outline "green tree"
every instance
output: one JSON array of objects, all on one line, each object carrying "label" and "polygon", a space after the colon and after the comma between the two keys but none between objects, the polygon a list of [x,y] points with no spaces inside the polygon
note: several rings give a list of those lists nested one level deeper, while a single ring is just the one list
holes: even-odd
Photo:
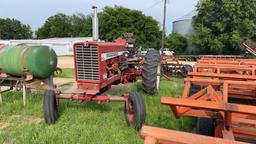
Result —
[{"label": "green tree", "polygon": [[[160,29],[156,20],[149,16],[145,16],[141,11],[133,10],[123,7],[115,6],[114,8],[110,7],[105,7],[102,12],[99,13],[99,27],[100,39],[107,41],[112,41],[120,37],[126,33],[134,33],[136,41],[136,45],[146,47],[150,47],[159,48],[160,43],[161,33]],[[71,16],[68,16],[60,13],[53,16],[49,17],[43,26],[36,31],[37,38],[63,37],[71,37],[88,36],[92,36],[92,19],[91,15],[86,16],[80,13],[75,14]]]},{"label": "green tree", "polygon": [[188,45],[187,39],[181,35],[177,33],[172,33],[167,37],[166,38],[166,42],[165,46],[169,48],[171,48],[171,50],[173,50],[176,54],[180,54],[184,53]]},{"label": "green tree", "polygon": [[29,25],[22,24],[19,20],[7,18],[8,19],[0,19],[0,39],[25,39],[32,38],[32,31]]},{"label": "green tree", "polygon": [[87,37],[92,35],[92,20],[91,16],[87,16],[81,13],[77,13],[72,15],[70,21],[71,19],[72,31],[72,36],[79,37]]},{"label": "green tree", "polygon": [[72,29],[71,18],[68,16],[64,14],[60,13],[57,14],[48,18],[42,27],[37,30],[36,33],[37,38],[41,39],[45,38],[58,37],[71,37],[72,35]]},{"label": "green tree", "polygon": [[200,49],[201,53],[210,54],[233,54],[241,52],[240,44],[243,37],[247,37],[255,42],[256,38],[256,32],[255,34],[256,22],[255,16],[256,10],[256,0],[220,0],[216,1],[212,0],[205,0],[200,3],[197,6],[198,15],[194,17],[194,27],[196,32],[191,38],[192,43]]},{"label": "green tree", "polygon": [[99,14],[100,32],[100,38],[107,41],[111,41],[121,36],[122,34],[130,32],[133,33],[136,39],[136,44],[140,46],[147,47],[159,48],[160,46],[161,32],[159,27],[158,22],[151,17],[149,16],[145,16],[141,11],[133,10],[126,8],[118,6],[114,6],[116,7],[105,7],[103,11]]}]

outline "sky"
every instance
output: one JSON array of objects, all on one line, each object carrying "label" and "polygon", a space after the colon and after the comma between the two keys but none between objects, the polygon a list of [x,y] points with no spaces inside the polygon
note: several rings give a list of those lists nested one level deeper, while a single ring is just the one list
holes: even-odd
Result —
[{"label": "sky", "polygon": [[[132,9],[143,11],[146,15],[151,16],[157,20],[162,25],[163,13],[163,0],[0,0],[0,18],[14,18],[19,20],[23,23],[30,25],[33,31],[42,26],[47,18],[59,12],[64,13],[70,15],[77,12],[87,14],[85,15],[91,14],[91,7],[94,5],[98,7],[100,12],[105,6],[116,6],[114,5],[123,6]],[[199,0],[168,0],[167,13],[167,20],[166,25],[168,34],[172,31],[172,22],[195,9],[195,5],[197,4]]]}]

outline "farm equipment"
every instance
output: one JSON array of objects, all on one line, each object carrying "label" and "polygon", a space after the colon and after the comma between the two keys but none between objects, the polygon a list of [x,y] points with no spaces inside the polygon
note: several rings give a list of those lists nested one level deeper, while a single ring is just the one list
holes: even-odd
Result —
[{"label": "farm equipment", "polygon": [[246,57],[243,55],[180,55],[176,56],[177,59],[181,61],[195,61],[195,62],[200,59],[243,59]]},{"label": "farm equipment", "polygon": [[161,99],[161,103],[170,107],[176,118],[179,118],[183,116],[196,117],[197,121],[196,134],[181,132],[159,128],[144,126],[141,131],[141,135],[145,140],[144,144],[163,143],[177,143],[190,144],[194,143],[199,144],[210,143],[208,144],[227,143],[236,143],[240,144],[247,142],[254,143],[256,139],[256,78],[255,74],[256,70],[255,66],[256,62],[255,60],[248,60],[244,59],[234,60],[202,59],[194,66],[193,72],[188,72],[189,78],[184,79],[185,86],[184,88],[183,95],[179,98],[164,97]]},{"label": "farm equipment", "polygon": [[[134,53],[134,49],[130,47],[132,42],[120,38],[112,42],[102,42],[98,40],[98,27],[97,8],[93,7],[93,41],[76,43],[74,46],[74,58],[77,89],[70,93],[66,93],[56,90],[50,90],[45,93],[44,100],[44,114],[46,122],[49,124],[55,123],[58,117],[58,112],[57,99],[64,99],[77,100],[83,102],[95,102],[99,103],[108,102],[125,102],[124,111],[126,120],[129,125],[136,128],[140,128],[145,120],[145,106],[143,97],[138,93],[133,93],[125,94],[121,97],[107,95],[104,92],[111,88],[112,85],[124,84],[130,81],[136,81],[137,77],[142,75],[143,86],[143,90],[151,94],[157,92],[159,80],[158,72],[160,60],[159,52],[154,50],[149,51],[145,57],[144,61],[136,56],[132,56]],[[128,38],[131,38],[129,34]]]},{"label": "farm equipment", "polygon": [[163,55],[161,57],[161,63],[162,73],[168,76],[175,76],[182,77],[186,77],[188,72],[193,70],[192,66],[188,65],[190,64],[185,64],[185,65],[180,62],[175,56],[171,56]]},{"label": "farm equipment", "polygon": [[[8,46],[0,48],[0,101],[2,104],[2,98],[1,94],[5,92],[10,91],[15,89],[19,91],[19,90],[23,90],[23,104],[26,105],[26,91],[30,89],[45,90],[54,88],[53,85],[52,74],[56,67],[57,63],[57,57],[54,51],[50,48],[46,46],[36,46],[19,45],[15,46]],[[1,87],[7,87],[7,89],[1,91]]]},{"label": "farm equipment", "polygon": [[247,57],[251,55],[256,56],[256,48],[254,48],[250,47],[248,43],[248,39],[245,38],[242,44],[244,48],[245,52],[246,50],[246,55]]}]

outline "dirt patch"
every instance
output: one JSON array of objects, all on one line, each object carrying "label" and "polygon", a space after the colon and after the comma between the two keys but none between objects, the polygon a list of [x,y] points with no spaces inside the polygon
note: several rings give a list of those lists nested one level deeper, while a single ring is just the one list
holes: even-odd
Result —
[{"label": "dirt patch", "polygon": [[57,86],[66,85],[64,84],[74,83],[75,81],[75,79],[73,78],[54,78],[54,82]]},{"label": "dirt patch", "polygon": [[10,126],[10,123],[3,121],[0,120],[0,129],[4,129]]},{"label": "dirt patch", "polygon": [[135,83],[129,83],[125,84],[113,85],[112,86],[106,93],[112,95],[110,94],[114,94],[120,91],[125,89],[129,90],[133,87]]},{"label": "dirt patch", "polygon": [[58,67],[63,68],[74,68],[74,57],[72,56],[61,56],[63,57],[58,57]]},{"label": "dirt patch", "polygon": [[36,124],[38,124],[42,121],[44,120],[40,117],[36,116],[33,116],[29,118],[29,122]]}]

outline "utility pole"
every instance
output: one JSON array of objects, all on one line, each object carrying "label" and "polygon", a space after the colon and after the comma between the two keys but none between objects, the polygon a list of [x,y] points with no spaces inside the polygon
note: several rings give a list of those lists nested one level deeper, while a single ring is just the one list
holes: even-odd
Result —
[{"label": "utility pole", "polygon": [[167,0],[164,0],[164,11],[163,22],[162,35],[161,47],[163,50],[165,41],[166,25],[166,16],[167,4]]}]

